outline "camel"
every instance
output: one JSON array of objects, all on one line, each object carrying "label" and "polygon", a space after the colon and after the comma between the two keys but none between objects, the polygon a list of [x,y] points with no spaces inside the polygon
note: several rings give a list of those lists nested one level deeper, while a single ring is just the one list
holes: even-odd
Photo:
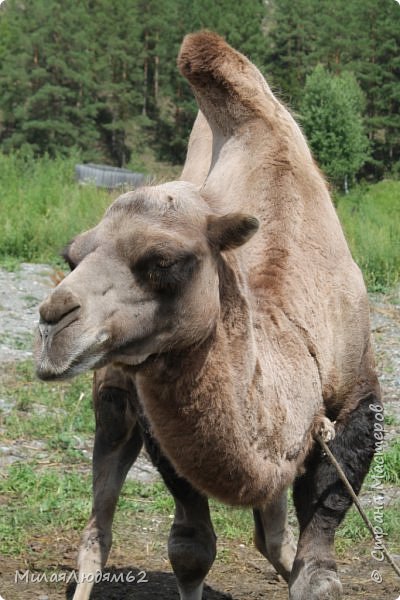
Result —
[{"label": "camel", "polygon": [[[93,461],[93,512],[83,535],[78,559],[80,579],[73,599],[88,600],[92,586],[89,576],[104,567],[111,545],[111,528],[115,506],[127,472],[144,444],[174,498],[175,516],[167,546],[181,600],[200,600],[206,576],[216,556],[216,541],[207,498],[253,509],[256,546],[288,583],[290,600],[338,599],[343,594],[332,549],[335,532],[352,502],[349,495],[313,436],[321,431],[358,494],[373,456],[374,407],[381,403],[371,346],[368,301],[362,275],[352,259],[325,182],[292,115],[273,94],[262,75],[251,62],[214,33],[205,31],[184,37],[177,65],[192,87],[200,109],[190,140],[187,159],[180,181],[145,187],[118,197],[97,226],[77,236],[64,251],[72,270],[41,305],[36,347],[37,374],[44,380],[64,379],[93,368],[96,432]],[[287,489],[292,486],[300,533],[296,544],[287,522]]]}]

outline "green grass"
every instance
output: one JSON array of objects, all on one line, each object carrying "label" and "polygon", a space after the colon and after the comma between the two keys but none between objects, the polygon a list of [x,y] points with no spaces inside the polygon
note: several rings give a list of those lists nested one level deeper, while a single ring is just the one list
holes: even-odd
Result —
[{"label": "green grass", "polygon": [[384,421],[385,424],[389,426],[395,426],[400,425],[400,422],[395,415],[385,412]]},{"label": "green grass", "polygon": [[7,506],[0,502],[0,526],[1,554],[6,555],[18,555],[26,551],[31,541],[39,537],[49,537],[59,534],[64,530],[83,528],[90,512],[91,502],[90,484],[89,477],[74,473],[62,473],[51,470],[40,472],[31,465],[19,463],[11,466],[8,471],[8,477],[0,480],[0,497],[7,499]]},{"label": "green grass", "polygon": [[[337,531],[335,541],[335,550],[339,556],[343,556],[348,550],[356,545],[359,546],[360,542],[364,542],[363,548],[366,553],[370,552],[374,545],[371,535],[360,515],[354,505],[347,514],[345,519]],[[385,544],[390,550],[396,554],[400,552],[400,501],[396,503],[386,506],[382,512],[383,516],[383,524],[379,520],[379,525],[383,530],[385,534]],[[374,518],[374,508],[366,509],[367,515],[372,524],[376,525]]]},{"label": "green grass", "polygon": [[361,186],[354,189],[349,195],[340,197],[337,201],[337,210],[354,257],[362,270],[368,287],[370,291],[386,292],[400,281],[400,181],[382,181],[377,184],[366,187]]},{"label": "green grass", "polygon": [[380,467],[377,457],[374,458],[371,467],[367,480],[372,482],[372,477],[374,472],[379,474],[379,479],[384,483],[398,485],[400,485],[400,439],[396,439],[391,442],[389,446],[383,453],[383,459],[382,470]]},{"label": "green grass", "polygon": [[[7,498],[8,504],[0,503],[0,527],[1,553],[5,555],[18,555],[25,552],[31,540],[41,536],[51,539],[53,536],[72,531],[81,532],[89,517],[91,508],[91,483],[89,475],[76,472],[63,472],[56,468],[44,470],[33,464],[19,464],[10,467],[6,478],[0,479],[0,498]],[[146,523],[155,517],[163,519],[168,530],[173,512],[173,500],[162,483],[146,484],[129,481],[124,486],[117,508],[116,523],[137,522]],[[251,543],[252,531],[252,522],[251,511],[231,509],[212,501],[211,505],[214,527],[223,540],[237,540],[244,543]]]},{"label": "green grass", "polygon": [[62,455],[73,443],[74,436],[92,436],[94,431],[94,419],[91,398],[91,374],[80,376],[69,382],[51,384],[40,382],[36,377],[30,360],[14,364],[9,364],[7,372],[0,381],[0,397],[10,404],[14,404],[14,409],[8,413],[0,414],[0,441],[6,444],[8,440],[16,440],[47,439],[53,450],[54,455],[58,454]]},{"label": "green grass", "polygon": [[[41,536],[51,539],[55,535],[65,534],[71,531],[80,532],[86,523],[90,513],[91,503],[91,488],[89,475],[76,472],[63,472],[58,469],[39,470],[35,464],[15,464],[9,468],[7,477],[0,479],[0,498],[7,499],[7,505],[0,501],[0,526],[1,552],[6,555],[19,555],[25,552],[31,540]],[[167,531],[173,512],[173,501],[162,483],[146,484],[128,481],[124,487],[117,506],[116,523],[122,524],[128,522],[146,524],[156,517],[164,522]],[[226,507],[211,500],[211,509],[214,526],[222,547],[227,540],[233,540],[247,545],[251,544],[253,527],[251,511]],[[370,534],[354,506],[349,512],[336,535],[336,550],[340,556],[345,554],[351,547],[369,539]],[[400,503],[385,507],[383,527],[392,550],[400,551]],[[367,510],[368,517],[373,521],[373,507]]]},{"label": "green grass", "polygon": [[98,190],[92,186],[80,186],[74,180],[74,166],[79,161],[79,157],[34,160],[16,155],[5,155],[0,153],[0,212],[2,216],[0,227],[0,261],[3,265],[13,268],[15,261],[40,262],[57,262],[58,254],[65,244],[78,233],[96,224],[111,201],[111,196],[107,192]]}]

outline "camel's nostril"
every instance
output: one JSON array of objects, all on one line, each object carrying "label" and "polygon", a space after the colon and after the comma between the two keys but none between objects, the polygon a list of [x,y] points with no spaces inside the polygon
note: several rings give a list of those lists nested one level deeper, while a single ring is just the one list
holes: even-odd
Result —
[{"label": "camel's nostril", "polygon": [[42,339],[45,339],[49,337],[49,325],[42,321],[42,319],[41,319],[38,326],[40,335],[41,335]]},{"label": "camel's nostril", "polygon": [[54,292],[39,306],[40,324],[39,326],[42,336],[46,333],[46,326],[56,324],[72,313],[78,310],[81,305],[76,296],[71,291],[64,291],[57,287]]}]

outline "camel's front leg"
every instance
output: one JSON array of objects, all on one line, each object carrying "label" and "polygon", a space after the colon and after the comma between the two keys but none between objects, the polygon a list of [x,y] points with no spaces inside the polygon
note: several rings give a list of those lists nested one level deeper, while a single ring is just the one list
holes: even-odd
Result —
[{"label": "camel's front leg", "polygon": [[135,415],[131,408],[131,396],[135,393],[134,389],[124,385],[123,379],[119,380],[111,379],[111,367],[96,373],[94,384],[94,404],[96,415],[96,430],[93,457],[93,505],[91,517],[82,535],[78,558],[78,566],[79,570],[78,581],[73,600],[88,600],[97,574],[102,570],[107,560],[112,541],[112,523],[116,505],[123,483],[130,468],[137,457],[142,446],[142,439]]},{"label": "camel's front leg", "polygon": [[[170,561],[177,579],[178,588],[181,600],[201,600],[205,578],[214,561],[216,553],[216,538],[210,518],[208,500],[192,489],[186,494],[182,487],[179,491],[175,488],[174,496],[175,506],[175,515],[168,542],[168,552]],[[181,496],[180,491],[184,491]]]},{"label": "camel's front leg", "polygon": [[296,545],[293,534],[288,524],[287,513],[287,489],[281,496],[271,504],[253,510],[255,526],[254,538],[254,542],[257,548],[269,561],[280,575],[288,582],[296,552]]},{"label": "camel's front leg", "polygon": [[144,441],[146,448],[169,490],[173,494],[175,505],[175,516],[168,542],[168,555],[177,580],[180,600],[201,600],[204,582],[205,578],[215,559],[216,553],[216,538],[210,516],[208,499],[193,488],[189,482],[177,475],[173,467],[162,453],[158,444],[151,436],[146,422],[142,419]]}]

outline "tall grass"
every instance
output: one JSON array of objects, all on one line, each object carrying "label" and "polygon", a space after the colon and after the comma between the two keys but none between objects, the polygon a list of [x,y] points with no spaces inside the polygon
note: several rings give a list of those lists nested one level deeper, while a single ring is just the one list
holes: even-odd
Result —
[{"label": "tall grass", "polygon": [[365,188],[360,186],[346,196],[341,196],[337,201],[337,210],[354,257],[362,270],[368,287],[370,291],[386,291],[400,281],[400,181],[383,181]]},{"label": "tall grass", "polygon": [[105,208],[111,201],[110,195],[104,191],[99,191],[92,186],[79,186],[74,180],[74,166],[79,160],[78,156],[54,159],[44,158],[37,160],[19,155],[0,155],[0,261],[4,264],[11,260],[38,262],[55,262],[62,247],[76,234],[96,224],[103,213]]}]

